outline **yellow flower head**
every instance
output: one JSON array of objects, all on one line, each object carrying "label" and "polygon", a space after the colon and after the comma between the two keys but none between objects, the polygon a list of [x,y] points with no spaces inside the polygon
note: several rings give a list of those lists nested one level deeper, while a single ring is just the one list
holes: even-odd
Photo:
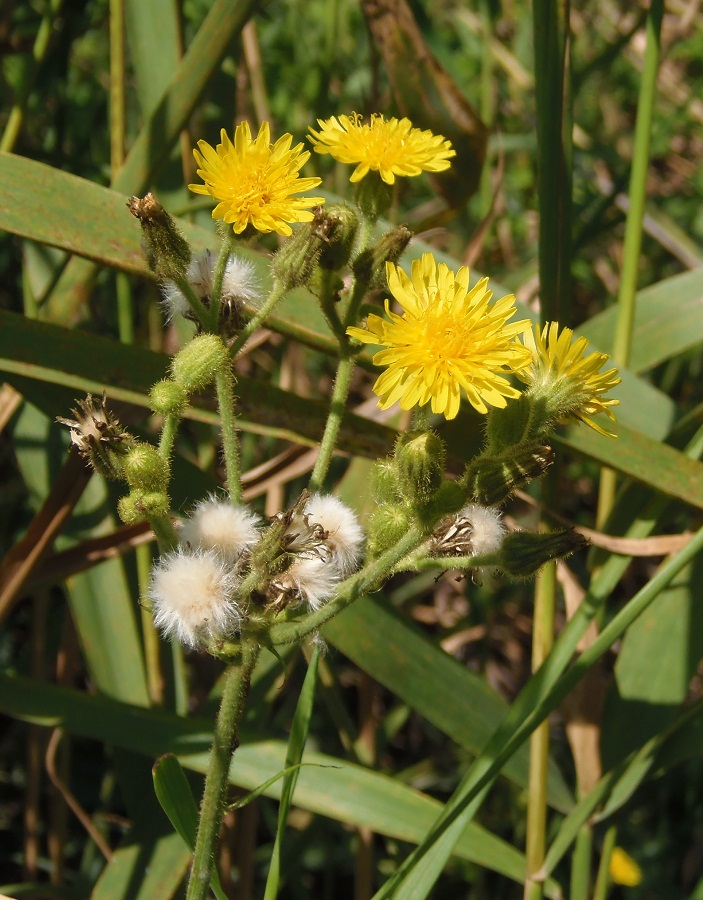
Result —
[{"label": "yellow flower head", "polygon": [[595,351],[586,356],[585,351],[589,343],[585,337],[580,337],[572,342],[573,331],[566,327],[560,330],[557,322],[544,324],[541,330],[539,324],[524,334],[523,341],[532,353],[532,365],[519,373],[519,377],[530,386],[530,393],[544,397],[549,407],[559,421],[580,420],[601,434],[615,437],[591,419],[593,415],[604,413],[613,421],[617,420],[610,407],[620,404],[618,400],[602,397],[607,392],[622,381],[617,375],[617,369],[613,368],[605,372],[599,371],[609,358],[606,354]]},{"label": "yellow flower head", "polygon": [[286,236],[293,233],[289,223],[311,221],[313,216],[309,208],[323,204],[325,198],[317,197],[296,198],[292,195],[311,189],[320,184],[321,179],[315,177],[299,178],[298,173],[310,156],[301,143],[291,149],[292,136],[286,133],[271,147],[269,123],[263,122],[256,138],[252,140],[249,124],[243,121],[236,129],[233,143],[222,128],[221,142],[215,149],[203,140],[198,141],[198,149],[193,151],[198,167],[197,174],[205,181],[204,185],[188,185],[194,193],[208,195],[219,201],[212,213],[212,217],[233,225],[235,233],[240,234],[250,224],[260,232],[275,232]]},{"label": "yellow flower head", "polygon": [[357,165],[350,179],[353,183],[358,182],[371,170],[378,171],[384,182],[393,184],[396,176],[418,176],[422,171],[439,172],[450,167],[449,159],[456,155],[450,141],[439,135],[412,127],[410,120],[392,118],[386,121],[382,114],[373,114],[369,124],[362,124],[362,117],[354,113],[350,116],[333,117],[328,120],[318,120],[320,131],[311,130],[309,140],[313,143],[315,151],[322,154],[329,153],[338,161]]},{"label": "yellow flower head", "polygon": [[615,847],[612,852],[610,859],[609,869],[612,880],[617,884],[634,887],[640,884],[642,880],[642,872],[638,864],[620,847]]},{"label": "yellow flower head", "polygon": [[372,358],[375,365],[387,367],[373,386],[383,409],[398,401],[404,410],[431,402],[431,410],[451,420],[458,414],[462,389],[474,407],[481,413],[487,413],[487,404],[501,408],[506,407],[506,398],[518,397],[519,393],[504,376],[529,364],[532,355],[514,337],[530,326],[527,320],[507,324],[516,311],[514,296],[508,295],[489,306],[492,295],[486,277],[469,290],[469,271],[465,266],[455,274],[444,263],[437,265],[432,254],[426,253],[412,264],[411,277],[393,263],[385,264],[390,291],[403,309],[402,316],[391,312],[388,298],[385,304],[388,320],[370,314],[365,328],[349,328],[346,333],[362,342],[386,346]]}]

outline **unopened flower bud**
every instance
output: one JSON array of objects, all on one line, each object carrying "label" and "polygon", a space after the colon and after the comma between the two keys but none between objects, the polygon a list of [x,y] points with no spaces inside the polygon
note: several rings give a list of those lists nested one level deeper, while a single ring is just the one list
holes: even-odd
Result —
[{"label": "unopened flower bud", "polygon": [[443,441],[434,431],[410,432],[398,438],[394,453],[399,481],[404,494],[415,503],[425,504],[442,483],[445,467],[446,449]]},{"label": "unopened flower bud", "polygon": [[566,557],[577,550],[588,546],[588,542],[583,536],[572,530],[560,530],[560,531],[534,533],[536,532],[521,531],[510,533],[505,538],[501,550],[499,568],[508,575],[515,577],[527,577],[532,575],[544,564],[549,561]]},{"label": "unopened flower bud", "polygon": [[153,492],[166,492],[170,475],[168,464],[159,453],[156,447],[145,443],[135,443],[124,456],[123,465],[124,476],[131,488],[146,494]]},{"label": "unopened flower bud", "polygon": [[359,222],[357,213],[350,207],[343,204],[325,205],[325,215],[332,220],[336,220],[336,225],[327,238],[321,249],[319,260],[319,264],[322,269],[337,271],[345,267],[349,261],[358,229]]},{"label": "unopened flower bud", "polygon": [[230,365],[228,349],[221,339],[213,334],[205,333],[196,336],[178,352],[172,361],[171,368],[173,380],[177,382],[189,394],[204,388],[213,381],[219,371]]},{"label": "unopened flower bud", "polygon": [[153,385],[149,393],[149,397],[151,408],[156,414],[161,415],[180,414],[184,409],[188,401],[187,393],[181,384],[171,379],[165,379]]},{"label": "unopened flower bud", "polygon": [[517,448],[514,453],[495,458],[480,456],[470,463],[462,480],[467,490],[479,503],[491,506],[500,504],[519,488],[545,473],[554,460],[551,448],[547,446],[534,446],[536,447]]},{"label": "unopened flower bud", "polygon": [[354,261],[353,270],[356,276],[367,284],[369,289],[387,291],[388,287],[386,262],[396,263],[407,247],[412,237],[412,232],[404,225],[399,225],[386,233],[371,247],[359,254]]},{"label": "unopened flower bud", "polygon": [[121,498],[118,502],[118,513],[125,524],[135,524],[146,519],[160,518],[168,515],[170,508],[169,496],[164,492],[159,491],[145,492],[138,490],[132,490],[129,495]]},{"label": "unopened flower bud", "polygon": [[368,535],[367,548],[369,556],[373,558],[380,556],[383,552],[399,542],[406,535],[412,524],[409,513],[401,507],[393,504],[380,504],[369,518],[367,529]]},{"label": "unopened flower bud", "polygon": [[316,207],[313,211],[314,217],[312,221],[299,226],[292,236],[288,238],[273,258],[272,269],[274,276],[289,289],[307,284],[311,277],[320,258],[323,249],[340,226],[340,220],[334,216],[328,216],[323,207]]},{"label": "unopened flower bud", "polygon": [[378,503],[394,503],[402,499],[402,495],[398,478],[397,466],[394,459],[383,459],[374,464],[371,471],[371,492]]},{"label": "unopened flower bud", "polygon": [[176,226],[174,221],[151,192],[143,198],[132,197],[128,203],[129,210],[140,222],[142,230],[142,247],[148,263],[159,281],[178,281],[186,276],[191,257],[191,251],[187,242]]}]

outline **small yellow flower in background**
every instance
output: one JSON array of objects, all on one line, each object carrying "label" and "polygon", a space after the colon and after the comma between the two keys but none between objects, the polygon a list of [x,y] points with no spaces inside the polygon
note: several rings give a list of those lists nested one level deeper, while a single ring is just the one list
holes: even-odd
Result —
[{"label": "small yellow flower in background", "polygon": [[514,338],[530,326],[527,320],[507,324],[516,311],[514,295],[508,295],[489,306],[492,295],[486,277],[469,290],[469,269],[463,266],[456,274],[444,264],[437,264],[432,254],[426,253],[412,264],[411,277],[393,263],[387,263],[386,272],[390,290],[403,309],[402,316],[391,312],[388,298],[384,304],[389,321],[370,314],[365,328],[350,327],[346,333],[365,343],[378,344],[388,348],[375,354],[373,364],[386,367],[373,387],[383,409],[398,401],[404,410],[431,402],[431,410],[452,420],[458,413],[462,390],[479,413],[487,413],[487,404],[500,408],[506,407],[506,398],[516,398],[520,394],[503,376],[530,364],[531,353]]},{"label": "small yellow flower in background", "polygon": [[617,884],[634,887],[640,884],[642,879],[642,873],[638,864],[620,847],[615,847],[612,852],[610,859],[609,868],[610,875],[613,881]]},{"label": "small yellow flower in background", "polygon": [[219,201],[212,213],[213,218],[220,219],[233,226],[235,234],[242,233],[250,223],[259,232],[275,232],[286,236],[293,233],[289,223],[312,221],[313,215],[308,209],[325,203],[322,197],[295,198],[291,195],[317,187],[322,179],[314,177],[300,178],[298,172],[310,156],[301,143],[291,149],[292,136],[286,133],[271,147],[269,123],[263,122],[256,138],[252,140],[249,124],[243,121],[236,129],[233,143],[223,128],[221,132],[221,142],[215,149],[204,140],[198,141],[198,149],[193,151],[198,167],[197,174],[204,180],[204,185],[189,185],[190,190],[198,194],[208,195]]},{"label": "small yellow flower in background", "polygon": [[382,114],[373,114],[369,124],[363,124],[361,115],[354,113],[350,116],[333,117],[328,120],[318,120],[320,132],[311,128],[309,140],[313,143],[315,151],[321,154],[330,153],[337,161],[357,165],[350,179],[353,183],[360,181],[371,170],[378,171],[384,182],[393,184],[396,176],[418,176],[422,171],[439,172],[450,167],[449,159],[456,155],[450,141],[439,135],[413,127],[407,118],[385,120]]},{"label": "small yellow flower in background", "polygon": [[617,421],[610,407],[620,404],[618,400],[602,396],[621,382],[614,367],[604,372],[599,371],[610,356],[595,351],[585,356],[588,340],[584,337],[578,337],[572,344],[573,330],[568,328],[559,329],[558,323],[552,322],[544,325],[541,331],[539,324],[523,335],[523,341],[532,353],[532,366],[518,373],[519,378],[530,385],[530,393],[542,395],[561,421],[575,419],[583,422],[602,435],[614,437],[612,433],[607,431],[590,418],[603,412],[613,421]]}]

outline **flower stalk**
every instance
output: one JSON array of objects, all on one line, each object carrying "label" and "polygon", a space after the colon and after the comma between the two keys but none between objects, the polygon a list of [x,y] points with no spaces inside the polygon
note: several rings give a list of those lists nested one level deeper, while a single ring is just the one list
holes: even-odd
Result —
[{"label": "flower stalk", "polygon": [[225,794],[232,757],[238,745],[238,727],[241,720],[252,673],[257,661],[261,648],[257,643],[242,642],[240,662],[233,664],[227,672],[224,690],[216,723],[209,767],[206,779],[192,867],[187,893],[186,900],[204,900],[208,895],[210,878],[214,863],[214,849],[224,810]]}]

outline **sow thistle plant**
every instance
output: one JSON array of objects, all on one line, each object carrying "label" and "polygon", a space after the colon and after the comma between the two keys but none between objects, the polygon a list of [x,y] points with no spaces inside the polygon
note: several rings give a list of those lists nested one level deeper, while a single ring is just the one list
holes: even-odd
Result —
[{"label": "sow thistle plant", "polygon": [[[130,210],[140,220],[146,257],[161,284],[167,319],[183,316],[197,323],[197,334],[172,358],[168,377],[151,388],[151,408],[163,421],[158,447],[126,433],[103,400],[82,400],[69,425],[75,445],[98,471],[129,486],[118,508],[126,524],[148,519],[162,551],[152,571],[147,601],[160,632],[194,650],[207,651],[225,662],[227,670],[203,801],[188,894],[190,900],[207,896],[230,763],[249,681],[261,649],[315,637],[320,627],[365,592],[378,589],[391,574],[425,569],[470,571],[486,566],[517,578],[533,574],[544,562],[567,555],[582,543],[574,532],[507,532],[499,508],[518,488],[544,473],[553,461],[548,439],[557,423],[571,418],[608,434],[592,417],[604,411],[612,420],[615,401],[604,396],[619,382],[615,369],[602,372],[607,356],[586,352],[586,341],[554,322],[540,328],[517,318],[513,295],[494,300],[486,277],[472,286],[466,266],[455,272],[426,252],[407,269],[399,261],[411,235],[403,226],[375,236],[395,179],[448,169],[454,152],[449,141],[402,120],[375,115],[366,123],[356,114],[320,121],[309,137],[315,151],[354,166],[355,203],[325,207],[323,198],[306,195],[321,179],[299,175],[311,155],[287,133],[272,144],[269,125],[264,122],[255,138],[246,122],[214,147],[200,140],[194,153],[202,183],[189,186],[194,193],[213,197],[222,240],[220,253],[196,256],[154,196],[131,199]],[[305,285],[317,298],[337,343],[339,359],[330,410],[309,485],[291,506],[266,521],[243,502],[233,364],[240,349],[291,287]],[[328,474],[357,358],[367,344],[378,347],[372,362],[382,370],[373,388],[384,410],[397,403],[415,416],[408,431],[399,436],[392,454],[375,464],[373,478],[374,510],[363,528],[353,511],[328,491]],[[172,453],[179,423],[194,393],[213,388],[218,402],[227,493],[200,498],[182,521],[173,515],[169,495]],[[445,443],[428,418],[453,420],[466,402],[485,418],[485,445],[456,478],[447,476]],[[271,260],[273,290],[264,298],[250,265],[237,252],[237,243],[271,231],[287,239]],[[363,317],[362,307],[381,289],[386,309]]]}]

